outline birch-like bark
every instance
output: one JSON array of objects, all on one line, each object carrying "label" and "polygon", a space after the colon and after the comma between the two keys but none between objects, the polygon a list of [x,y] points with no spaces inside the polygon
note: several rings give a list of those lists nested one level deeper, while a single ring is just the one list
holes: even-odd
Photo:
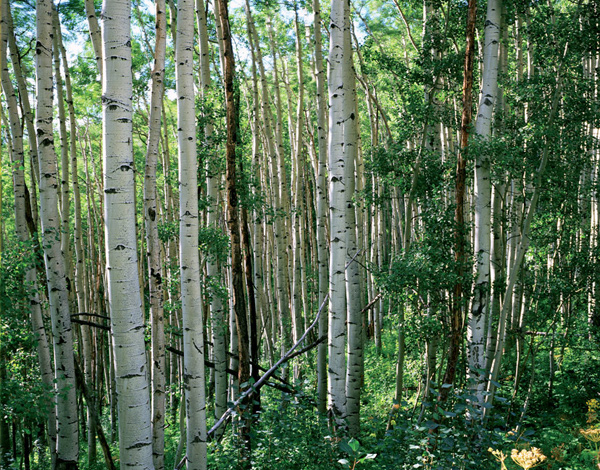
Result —
[{"label": "birch-like bark", "polygon": [[[485,351],[486,339],[486,324],[489,320],[491,287],[490,282],[491,226],[491,203],[490,156],[480,151],[475,157],[475,178],[474,195],[475,203],[474,226],[474,252],[476,260],[476,278],[472,306],[467,325],[467,354],[468,366],[467,377],[473,380],[473,386],[478,403],[483,403],[484,398],[486,357]],[[484,65],[481,94],[475,128],[475,134],[484,142],[490,139],[491,135],[494,106],[496,102],[498,85],[499,49],[501,17],[501,0],[488,0],[484,44]]]},{"label": "birch-like bark", "polygon": [[86,15],[88,19],[89,32],[91,40],[99,73],[102,75],[102,55],[103,53],[101,32],[95,10],[94,0],[85,0],[84,3]]},{"label": "birch-like bark", "polygon": [[32,222],[30,225],[30,234],[35,233],[39,220],[36,185],[39,180],[39,166],[37,144],[33,114],[29,99],[29,92],[22,69],[20,62],[20,53],[16,43],[13,20],[9,10],[7,8],[6,26],[8,34],[8,42],[14,76],[17,84],[22,110],[22,114],[28,134],[31,175],[30,174],[31,191],[28,191],[30,200],[29,205],[32,215]]},{"label": "birch-like bark", "polygon": [[329,409],[338,426],[342,425],[346,412],[346,400],[345,385],[346,365],[345,350],[347,305],[345,279],[345,267],[347,256],[347,218],[346,205],[347,177],[346,168],[348,156],[346,152],[345,119],[354,119],[354,115],[346,115],[347,108],[344,103],[351,98],[352,90],[347,80],[349,75],[345,69],[351,64],[345,56],[352,53],[346,47],[344,38],[346,29],[350,28],[349,11],[344,0],[332,0],[330,26],[329,71],[328,87],[329,91],[329,164],[328,168],[330,231],[329,292],[329,325],[328,338],[329,360],[328,401]]},{"label": "birch-like bark", "polygon": [[180,225],[180,268],[183,329],[184,376],[187,434],[187,468],[192,469],[205,469],[207,464],[206,427],[206,412],[203,321],[201,304],[200,271],[198,244],[198,195],[194,81],[193,58],[194,30],[194,0],[179,0],[177,7],[177,33],[176,56],[178,144],[179,152],[179,179],[180,201],[179,207]]},{"label": "birch-like bark", "polygon": [[[54,14],[56,41],[57,49],[56,54],[60,53],[60,59],[63,69],[65,86],[64,91],[65,102],[67,106],[69,127],[68,158],[63,157],[63,165],[70,161],[70,168],[73,193],[72,195],[74,208],[74,230],[75,264],[68,263],[74,279],[75,293],[78,312],[90,312],[84,290],[85,274],[85,263],[83,245],[81,209],[81,200],[78,180],[76,143],[77,135],[77,125],[73,101],[72,87],[66,51],[63,42],[58,13],[55,8]],[[97,460],[96,443],[96,435],[98,423],[96,419],[96,414],[93,409],[96,405],[94,392],[92,387],[89,395],[86,399],[88,454],[88,465],[93,466]],[[93,384],[93,369],[92,358],[94,350],[93,334],[89,326],[81,325],[80,334],[83,353],[84,371],[85,380],[89,384]],[[70,215],[68,195],[62,197],[67,200],[63,205],[63,220]],[[62,225],[68,227],[68,221]],[[68,236],[65,242],[60,242],[68,244]]]},{"label": "birch-like bark", "polygon": [[60,167],[61,171],[60,192],[60,202],[61,230],[60,234],[61,248],[65,261],[67,278],[73,280],[73,275],[71,262],[70,243],[69,237],[70,229],[70,209],[69,176],[70,169],[69,160],[69,147],[66,126],[67,122],[65,106],[64,88],[61,74],[60,65],[59,36],[60,25],[57,10],[53,7],[53,53],[56,95],[56,99],[58,111],[60,146]]},{"label": "birch-like bark", "polygon": [[135,221],[132,117],[132,92],[130,18],[131,5],[129,0],[105,0],[102,13],[103,79],[102,87],[103,119],[104,210],[108,295],[115,366],[116,390],[118,395],[119,441],[121,468],[145,470],[153,469],[150,397],[144,339],[144,320],[140,295]]},{"label": "birch-like bark", "polygon": [[[292,294],[293,316],[292,320],[293,330],[293,344],[297,342],[304,330],[304,325],[302,320],[303,308],[302,281],[303,261],[301,245],[303,244],[302,235],[302,214],[303,210],[302,177],[303,167],[302,158],[303,142],[302,135],[304,124],[304,92],[302,62],[302,48],[297,5],[295,5],[295,15],[294,24],[296,36],[296,59],[298,86],[298,98],[296,110],[295,146],[293,147],[292,164],[293,171],[292,184],[294,211],[292,217],[292,247],[293,273]],[[297,366],[294,366],[294,376],[298,377],[299,372]]]},{"label": "birch-like bark", "polygon": [[144,214],[146,238],[146,253],[149,276],[149,298],[151,330],[151,348],[152,362],[151,375],[153,463],[156,470],[163,470],[164,463],[165,391],[165,348],[162,263],[160,242],[158,234],[158,221],[156,171],[158,160],[161,135],[161,120],[163,105],[166,46],[166,7],[165,0],[156,0],[156,39],[154,57],[154,67],[152,73],[151,97],[144,183]]},{"label": "birch-like bark", "polygon": [[347,334],[348,338],[347,351],[346,393],[346,417],[350,434],[356,437],[360,430],[360,400],[362,384],[363,364],[362,294],[359,269],[360,265],[357,259],[360,255],[359,238],[356,231],[361,229],[357,223],[355,204],[353,200],[356,186],[355,169],[358,150],[355,77],[355,73],[352,61],[350,33],[348,27],[344,32],[345,63],[344,72],[344,83],[347,88],[344,104],[344,147],[346,164],[345,169],[345,196],[347,249],[345,275],[347,307]]},{"label": "birch-like bark", "polygon": [[66,263],[60,248],[60,222],[58,207],[56,157],[53,134],[53,126],[52,41],[53,37],[52,12],[52,2],[48,0],[39,0],[36,6],[37,39],[36,48],[36,91],[37,95],[36,114],[36,132],[39,155],[39,172],[41,176],[39,186],[42,229],[42,240],[48,288],[54,347],[54,356],[56,388],[57,392],[56,409],[57,420],[56,469],[77,469],[78,453],[78,439],[76,390],[72,334],[66,274]]}]

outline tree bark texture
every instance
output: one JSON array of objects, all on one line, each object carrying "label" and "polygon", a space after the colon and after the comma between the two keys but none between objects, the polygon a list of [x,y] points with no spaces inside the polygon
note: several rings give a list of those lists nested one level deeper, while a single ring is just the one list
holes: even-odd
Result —
[{"label": "tree bark texture", "polygon": [[134,197],[134,177],[132,121],[132,91],[130,17],[131,5],[129,0],[104,0],[102,19],[103,73],[102,100],[103,120],[104,210],[108,295],[115,366],[116,390],[118,395],[119,441],[121,469],[153,470],[151,420],[151,408],[144,339],[145,330],[139,282]]},{"label": "tree bark texture", "polygon": [[58,211],[58,196],[57,159],[54,146],[53,127],[53,91],[52,60],[53,22],[52,3],[48,0],[40,0],[36,7],[37,32],[36,51],[36,91],[37,95],[36,114],[36,132],[39,155],[40,190],[40,211],[42,226],[42,242],[48,287],[53,336],[56,389],[58,393],[56,404],[57,425],[56,460],[57,469],[77,469],[78,451],[77,410],[72,332],[67,281],[66,263],[60,245],[60,217]]}]

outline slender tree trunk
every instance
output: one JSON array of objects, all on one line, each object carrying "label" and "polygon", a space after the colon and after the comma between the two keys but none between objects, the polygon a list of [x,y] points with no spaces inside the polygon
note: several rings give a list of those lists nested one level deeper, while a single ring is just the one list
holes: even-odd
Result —
[{"label": "slender tree trunk", "polygon": [[[237,124],[237,108],[235,84],[235,65],[229,21],[228,6],[227,0],[218,0],[219,20],[223,37],[221,54],[224,66],[227,139],[226,146],[226,181],[227,203],[227,224],[230,236],[232,276],[232,297],[238,341],[238,381],[239,393],[243,392],[243,384],[247,384],[250,377],[249,344],[248,329],[243,284],[243,275],[241,241],[241,230],[239,218],[236,164]],[[244,445],[241,466],[245,468],[250,466],[250,416],[243,416],[248,413],[240,410],[243,420],[241,435]]]},{"label": "slender tree trunk", "polygon": [[187,429],[187,465],[189,469],[205,469],[207,464],[206,429],[206,412],[203,321],[201,304],[200,271],[198,244],[198,195],[195,111],[193,59],[194,24],[194,0],[179,0],[177,7],[177,29],[176,62],[178,108],[179,179],[180,183],[180,269],[183,327],[184,377]]},{"label": "slender tree trunk", "polygon": [[[455,231],[454,235],[456,272],[457,280],[453,290],[451,318],[451,332],[447,366],[443,380],[444,385],[448,384],[454,385],[462,340],[463,318],[463,312],[465,300],[464,285],[464,277],[466,265],[466,227],[464,213],[466,186],[466,153],[472,113],[472,96],[473,74],[474,40],[477,2],[473,0],[469,0],[467,28],[467,46],[465,54],[465,60],[463,90],[463,109],[460,134],[461,148],[458,157],[456,172],[455,203]],[[440,401],[446,402],[450,388],[442,387],[440,394]]]},{"label": "slender tree trunk", "polygon": [[78,453],[77,406],[72,333],[67,284],[66,262],[60,248],[60,221],[58,211],[56,157],[53,135],[52,55],[52,3],[47,0],[39,0],[36,7],[37,33],[36,90],[37,94],[36,117],[36,132],[39,154],[39,173],[44,176],[40,179],[40,203],[42,227],[42,243],[44,254],[48,287],[54,346],[54,354],[56,389],[59,393],[56,403],[57,417],[56,469],[77,469]]},{"label": "slender tree trunk", "polygon": [[[328,147],[327,104],[327,97],[325,89],[326,74],[323,66],[321,9],[319,0],[313,0],[314,22],[315,62],[314,72],[316,84],[317,124],[318,158],[316,186],[317,212],[316,217],[317,231],[316,235],[317,243],[318,277],[318,297],[317,306],[322,304],[328,291],[328,244],[326,228],[327,222],[327,180],[326,176],[328,159],[327,155]],[[325,413],[327,408],[327,344],[323,342],[318,345],[317,356],[317,370],[318,408],[321,413]],[[322,314],[319,320],[318,329],[319,338],[327,335],[328,326],[327,315]]]},{"label": "slender tree trunk", "polygon": [[151,97],[144,183],[144,213],[146,236],[147,258],[149,277],[149,294],[151,333],[151,350],[152,424],[153,458],[155,470],[162,470],[164,466],[165,389],[165,345],[163,299],[163,282],[161,252],[158,228],[156,172],[161,134],[161,120],[163,104],[166,45],[166,7],[165,0],[156,0],[156,39],[152,77]]},{"label": "slender tree trunk", "polygon": [[99,73],[102,75],[102,55],[103,53],[101,31],[99,26],[94,3],[94,0],[84,0],[85,11],[88,19],[89,32]]},{"label": "slender tree trunk", "polygon": [[61,225],[60,237],[61,243],[61,250],[65,259],[65,265],[69,294],[70,298],[72,293],[71,284],[73,280],[73,272],[71,260],[70,243],[69,237],[70,233],[70,205],[69,182],[69,147],[66,126],[67,122],[65,106],[64,89],[60,67],[59,35],[60,27],[58,14],[57,10],[53,7],[53,49],[54,69],[56,92],[56,99],[58,110],[60,145],[61,154],[60,163],[61,174],[60,189],[60,201],[59,205],[60,209]]},{"label": "slender tree trunk", "polygon": [[[486,325],[489,321],[491,287],[490,282],[491,222],[491,201],[490,156],[479,152],[475,157],[475,180],[474,251],[476,258],[476,277],[472,307],[468,320],[467,333],[467,347],[468,369],[467,377],[474,381],[472,385],[479,404],[484,401],[486,356]],[[483,83],[475,129],[475,133],[485,141],[491,137],[493,113],[497,95],[501,14],[501,0],[488,0],[485,36]]]},{"label": "slender tree trunk", "polygon": [[[349,260],[348,253],[348,227],[349,223],[347,207],[348,199],[347,191],[353,192],[354,184],[349,184],[348,178],[354,178],[354,157],[356,153],[356,118],[354,105],[355,79],[352,64],[352,52],[350,38],[350,17],[349,4],[342,0],[333,0],[331,7],[329,66],[329,166],[328,170],[329,184],[330,244],[329,281],[329,380],[328,385],[329,409],[338,426],[342,425],[346,413],[347,397],[345,388],[346,380],[346,368],[345,347],[348,304],[346,292],[346,264]],[[351,238],[350,243],[356,243]]]},{"label": "slender tree trunk", "polygon": [[[293,343],[295,344],[301,336],[304,330],[303,314],[307,313],[303,308],[302,279],[303,266],[302,248],[303,242],[302,238],[303,194],[302,176],[303,168],[302,158],[303,142],[302,134],[304,125],[304,92],[302,62],[302,48],[298,12],[296,3],[294,24],[296,36],[296,59],[298,86],[298,98],[296,112],[295,147],[293,147],[292,164],[293,171],[292,180],[293,201],[294,209],[292,216],[292,247],[293,281],[292,286],[293,324]],[[294,376],[298,378],[300,372],[296,364],[294,370]]]},{"label": "slender tree trunk", "polygon": [[[363,365],[362,294],[360,279],[359,262],[360,250],[357,233],[360,228],[357,222],[354,200],[356,184],[355,175],[355,169],[357,154],[357,131],[356,100],[354,76],[354,71],[351,54],[346,54],[345,60],[349,62],[344,71],[344,82],[348,84],[348,96],[344,104],[344,114],[346,118],[344,133],[345,137],[344,147],[346,159],[345,176],[347,255],[347,261],[345,269],[345,275],[347,306],[347,337],[346,404],[346,414],[350,435],[357,436],[360,430],[360,404],[361,390],[363,383]],[[350,36],[350,31],[345,29],[345,43],[346,51],[351,51]]]},{"label": "slender tree trunk", "polygon": [[151,409],[144,339],[144,320],[139,286],[134,197],[134,180],[132,120],[133,116],[131,99],[132,95],[130,22],[131,5],[129,0],[105,0],[102,30],[103,58],[103,117],[104,211],[108,288],[109,306],[115,365],[116,389],[118,395],[119,439],[121,468],[148,470],[153,469],[152,451]]},{"label": "slender tree trunk", "polygon": [[38,207],[36,185],[39,180],[39,167],[37,143],[33,114],[29,100],[29,93],[20,62],[20,53],[18,49],[15,37],[12,15],[9,14],[7,18],[8,40],[14,75],[17,83],[22,108],[23,116],[27,130],[29,141],[30,164],[31,170],[30,174],[31,188],[29,192],[30,201],[29,205],[32,213],[32,223],[30,227],[31,236],[35,232],[34,228],[37,227],[39,217],[38,214]]},{"label": "slender tree trunk", "polygon": [[[74,210],[75,256],[76,254],[75,265],[70,267],[74,280],[75,292],[77,303],[77,311],[80,313],[89,311],[84,292],[85,270],[85,261],[84,257],[81,212],[81,203],[78,178],[76,145],[77,133],[77,126],[73,101],[72,87],[66,51],[63,42],[57,9],[54,12],[57,55],[59,51],[63,66],[65,85],[65,97],[69,119],[69,129],[70,135],[68,160],[70,160],[70,167],[72,179]],[[95,396],[93,388],[86,400],[87,407],[88,461],[89,466],[95,464],[97,458],[96,445],[96,429],[98,424],[92,409],[96,406]],[[84,374],[88,383],[92,383],[92,351],[94,347],[92,333],[89,326],[80,326],[84,365]],[[69,213],[68,194],[63,205],[63,212]],[[67,158],[63,157],[63,165],[67,165]],[[68,230],[68,223],[62,225]]]},{"label": "slender tree trunk", "polygon": [[[290,200],[287,182],[287,174],[285,169],[283,135],[282,127],[283,121],[277,57],[271,19],[267,18],[267,27],[270,39],[271,53],[273,63],[274,91],[267,91],[268,95],[274,92],[276,117],[274,139],[275,150],[273,154],[272,171],[274,179],[273,183],[277,182],[277,200],[275,231],[274,235],[277,241],[277,287],[278,293],[277,302],[279,317],[281,356],[291,347],[290,328],[291,324],[289,256],[288,250],[289,246],[288,235],[291,228],[287,221],[287,216],[290,212]],[[284,376],[287,372],[287,367],[284,371]]]}]

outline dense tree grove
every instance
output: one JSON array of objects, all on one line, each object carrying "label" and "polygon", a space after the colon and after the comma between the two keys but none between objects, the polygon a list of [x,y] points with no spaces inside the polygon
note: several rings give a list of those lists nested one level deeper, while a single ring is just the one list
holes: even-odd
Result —
[{"label": "dense tree grove", "polygon": [[600,242],[600,3],[596,0],[341,0],[321,1],[133,0],[1,0],[0,5],[0,469],[331,469],[335,468],[412,469],[589,469],[600,468]]}]

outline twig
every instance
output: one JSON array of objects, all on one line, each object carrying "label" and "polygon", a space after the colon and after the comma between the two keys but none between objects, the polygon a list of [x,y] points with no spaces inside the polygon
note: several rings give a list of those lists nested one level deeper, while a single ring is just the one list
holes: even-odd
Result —
[{"label": "twig", "polygon": [[76,324],[85,325],[98,328],[102,330],[109,331],[110,331],[111,327],[107,325],[98,324],[98,323],[81,320],[76,318],[72,318],[71,321]]},{"label": "twig", "polygon": [[375,303],[382,297],[382,293],[379,293],[367,306],[362,309],[360,313],[364,313],[374,306]]},{"label": "twig", "polygon": [[84,312],[79,312],[81,313],[77,313],[71,314],[71,318],[73,318],[79,316],[87,316],[99,318],[107,320],[110,320],[110,317],[97,314],[90,313]]}]

